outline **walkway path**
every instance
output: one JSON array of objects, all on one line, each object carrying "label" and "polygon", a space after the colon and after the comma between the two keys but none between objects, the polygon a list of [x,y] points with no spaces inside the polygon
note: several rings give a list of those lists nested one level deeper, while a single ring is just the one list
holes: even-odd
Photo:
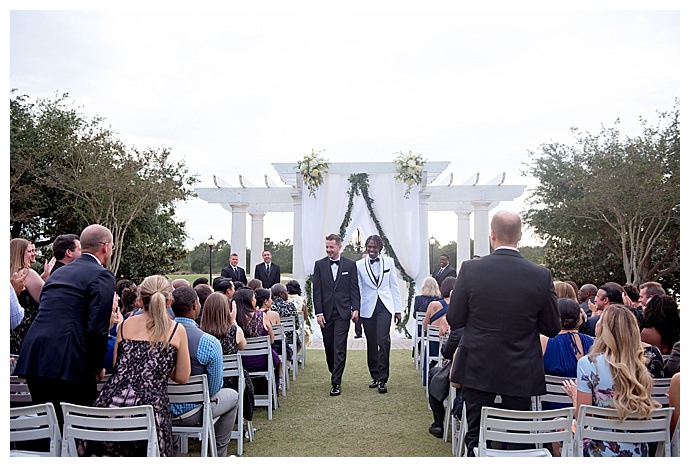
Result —
[{"label": "walkway path", "polygon": [[[348,337],[348,350],[366,350],[366,338],[364,334],[362,338],[355,339],[354,335],[354,326],[351,326]],[[412,350],[412,339],[394,337],[394,333],[392,330],[391,335],[391,350],[404,349]],[[322,338],[312,338],[308,349],[324,349]]]}]

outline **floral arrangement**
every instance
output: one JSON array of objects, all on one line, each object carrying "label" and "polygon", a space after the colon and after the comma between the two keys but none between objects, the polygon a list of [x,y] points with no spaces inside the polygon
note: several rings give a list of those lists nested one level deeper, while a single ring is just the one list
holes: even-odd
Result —
[{"label": "floral arrangement", "polygon": [[311,155],[305,156],[296,164],[301,174],[304,182],[309,191],[310,196],[314,197],[317,190],[324,182],[324,176],[327,172],[329,164],[328,161],[320,156],[321,151],[316,151],[312,149]]},{"label": "floral arrangement", "polygon": [[421,183],[422,176],[425,160],[418,154],[417,154],[410,151],[406,154],[400,151],[400,155],[394,159],[397,174],[396,174],[395,178],[405,183],[407,186],[404,197],[409,198],[409,193],[412,185]]}]

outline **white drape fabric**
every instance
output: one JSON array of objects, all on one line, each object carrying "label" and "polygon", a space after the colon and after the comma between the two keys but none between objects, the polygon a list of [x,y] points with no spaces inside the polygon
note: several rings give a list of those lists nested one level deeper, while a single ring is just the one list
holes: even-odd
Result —
[{"label": "white drape fabric", "polygon": [[[417,185],[411,187],[408,199],[403,196],[407,185],[395,179],[392,174],[369,174],[369,195],[372,199],[374,212],[388,240],[403,268],[415,281],[419,286],[427,273],[420,268],[422,253],[418,248],[421,244],[419,224],[419,193]],[[338,233],[346,212],[348,203],[349,175],[343,174],[327,174],[324,179],[324,183],[316,192],[314,197],[310,196],[308,190],[302,190],[302,245],[304,269],[307,275],[313,274],[314,262],[325,255],[325,237],[331,233]],[[347,227],[343,242],[347,242],[358,227],[365,239],[371,234],[378,234],[362,195],[355,197],[350,223]],[[403,306],[407,305],[407,284],[398,273]],[[313,321],[312,326],[316,336],[320,336],[320,328]],[[408,322],[408,331],[412,330],[415,324]],[[391,252],[383,251],[390,256]]]}]

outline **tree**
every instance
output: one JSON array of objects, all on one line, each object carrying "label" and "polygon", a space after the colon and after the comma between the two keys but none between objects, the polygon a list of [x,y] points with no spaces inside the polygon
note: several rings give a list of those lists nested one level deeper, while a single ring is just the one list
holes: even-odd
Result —
[{"label": "tree", "polygon": [[[541,156],[531,152],[533,160],[526,173],[538,179],[539,184],[528,200],[529,207],[524,218],[546,242],[546,260],[549,267],[553,265],[591,268],[590,274],[609,280],[617,276],[636,285],[649,280],[670,281],[680,268],[680,110],[677,100],[672,112],[659,112],[659,121],[654,127],[642,119],[643,134],[633,137],[623,137],[618,128],[619,121],[611,128],[602,128],[599,134],[584,133],[573,128],[576,144],[569,147],[558,142],[541,145]],[[572,271],[561,271],[577,282]],[[610,269],[613,262],[617,262],[617,271]],[[581,276],[579,283],[592,281]]]},{"label": "tree", "polygon": [[[146,246],[131,258],[139,262],[149,252],[157,251],[158,255],[153,261],[151,270],[161,273],[168,272],[168,266],[178,259],[182,242],[186,236],[183,223],[173,221],[174,203],[196,196],[190,186],[197,181],[195,176],[189,176],[183,162],[169,162],[170,148],[155,148],[142,151],[126,147],[109,128],[105,128],[101,116],[88,120],[66,104],[67,93],[59,97],[31,102],[27,96],[15,96],[11,101],[11,148],[10,225],[12,237],[24,236],[33,240],[40,246],[48,244],[59,234],[69,232],[80,233],[87,224],[101,223],[112,231],[117,248],[111,260],[111,269],[117,275],[131,226],[138,225],[131,246]],[[170,230],[158,239],[149,235],[163,233],[156,229],[163,225]]]}]

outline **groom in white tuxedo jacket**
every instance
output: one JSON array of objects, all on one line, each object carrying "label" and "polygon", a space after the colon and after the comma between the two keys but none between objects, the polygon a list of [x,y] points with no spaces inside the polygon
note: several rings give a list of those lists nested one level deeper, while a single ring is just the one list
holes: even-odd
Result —
[{"label": "groom in white tuxedo jacket", "polygon": [[372,380],[368,387],[378,389],[379,393],[386,393],[389,374],[390,349],[391,345],[390,335],[391,319],[394,314],[396,325],[400,323],[402,318],[402,306],[394,261],[389,257],[380,254],[383,244],[381,237],[377,235],[372,235],[367,238],[365,245],[368,256],[357,261],[358,278],[361,300],[359,316],[362,322],[367,342],[367,362]]}]

